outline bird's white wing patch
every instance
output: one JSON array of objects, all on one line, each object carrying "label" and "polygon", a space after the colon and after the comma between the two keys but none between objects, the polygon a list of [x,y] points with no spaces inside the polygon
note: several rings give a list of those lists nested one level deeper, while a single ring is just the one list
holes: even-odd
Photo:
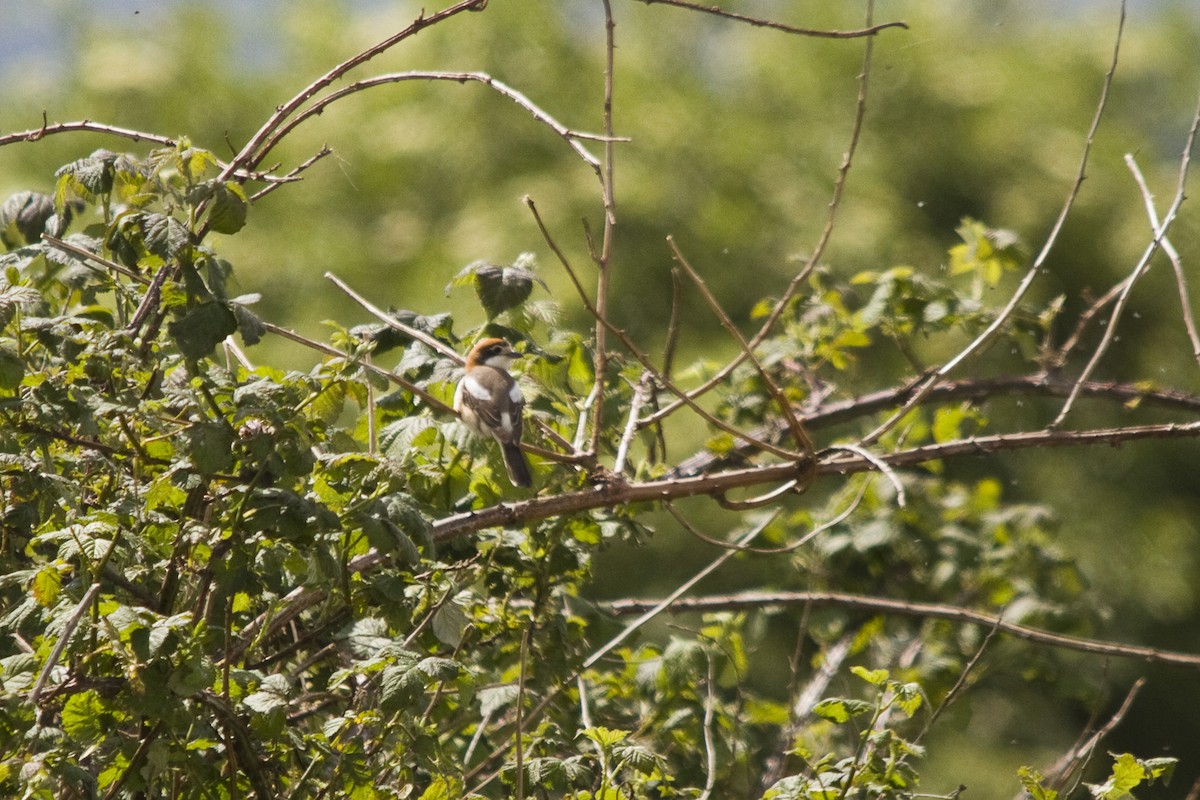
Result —
[{"label": "bird's white wing patch", "polygon": [[472,376],[469,375],[465,377],[460,385],[475,398],[479,400],[490,401],[492,398],[491,392],[485,386]]},{"label": "bird's white wing patch", "polygon": [[519,404],[523,402],[523,396],[518,385],[514,381],[509,390],[509,399],[515,404]]}]

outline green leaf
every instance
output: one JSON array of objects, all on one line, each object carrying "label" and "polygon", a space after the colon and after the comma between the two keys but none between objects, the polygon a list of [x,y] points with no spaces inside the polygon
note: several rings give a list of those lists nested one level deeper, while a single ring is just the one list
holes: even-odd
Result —
[{"label": "green leaf", "polygon": [[500,266],[479,262],[470,264],[459,273],[447,288],[469,284],[474,286],[478,298],[489,320],[524,303],[530,297],[535,281],[545,287],[545,283],[532,271],[533,259],[529,254],[522,254],[514,266]]},{"label": "green leaf", "polygon": [[1029,794],[1032,800],[1057,800],[1058,792],[1043,785],[1044,779],[1040,773],[1027,766],[1023,766],[1018,769],[1018,773],[1022,786]]},{"label": "green leaf", "polygon": [[225,234],[235,234],[245,226],[249,207],[249,200],[242,186],[235,182],[230,181],[214,186],[210,200],[207,220],[210,229],[215,232]]},{"label": "green leaf", "polygon": [[55,208],[53,200],[49,195],[24,190],[11,196],[0,206],[0,240],[6,248],[13,249],[21,246],[40,242],[47,222],[55,216]]},{"label": "green leaf", "polygon": [[469,619],[461,607],[452,600],[442,604],[434,614],[432,622],[432,629],[438,640],[450,647],[458,647],[469,625]]},{"label": "green leaf", "polygon": [[184,433],[188,444],[188,453],[195,468],[204,474],[213,474],[228,471],[233,463],[232,447],[234,436],[228,425],[219,423],[197,423],[189,427]]},{"label": "green leaf", "polygon": [[848,698],[831,698],[820,701],[813,708],[813,712],[819,716],[839,724],[847,722],[853,717],[870,713],[875,709],[872,704],[864,701]]},{"label": "green leaf", "polygon": [[0,389],[8,391],[14,391],[20,386],[25,374],[25,362],[10,345],[0,345]]},{"label": "green leaf", "polygon": [[170,323],[168,329],[184,356],[193,360],[198,360],[210,354],[215,347],[228,336],[237,330],[237,317],[227,304],[219,302],[208,302],[197,305],[179,319]]},{"label": "green leaf", "polygon": [[37,570],[30,584],[30,590],[33,597],[42,607],[50,607],[58,598],[62,585],[62,575],[55,565],[47,565]]},{"label": "green leaf", "polygon": [[890,676],[888,670],[884,669],[868,670],[861,666],[855,665],[850,667],[852,673],[871,684],[877,686],[882,686],[886,683]]},{"label": "green leaf", "polygon": [[81,743],[88,744],[101,740],[124,719],[125,715],[113,710],[94,690],[88,690],[70,696],[62,708],[62,728],[67,734]]},{"label": "green leaf", "polygon": [[458,800],[462,797],[463,785],[462,780],[455,777],[447,777],[439,775],[433,778],[432,782],[417,800]]},{"label": "green leaf", "polygon": [[580,733],[585,737],[600,746],[601,748],[608,749],[623,741],[630,735],[628,731],[611,729],[603,726],[598,726],[585,729]]},{"label": "green leaf", "polygon": [[176,258],[189,246],[191,237],[184,225],[174,218],[158,213],[152,213],[143,216],[140,221],[142,233],[147,250],[166,261]]}]

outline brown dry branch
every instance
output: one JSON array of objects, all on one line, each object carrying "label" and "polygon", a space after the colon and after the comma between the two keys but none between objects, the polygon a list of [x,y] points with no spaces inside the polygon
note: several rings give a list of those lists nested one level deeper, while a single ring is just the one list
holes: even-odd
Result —
[{"label": "brown dry branch", "polygon": [[[1060,634],[1004,620],[1003,614],[996,614],[945,604],[914,602],[846,593],[815,591],[748,591],[725,595],[676,598],[669,606],[670,613],[732,611],[806,605],[833,606],[863,610],[875,613],[931,619],[942,619],[958,623],[985,626],[1024,640],[1053,647],[1112,657],[1129,658],[1192,668],[1200,668],[1200,655]],[[601,603],[600,607],[609,613],[620,616],[645,613],[648,609],[657,608],[662,601],[649,599],[621,599]]]},{"label": "brown dry branch", "polygon": [[[872,457],[842,452],[816,463],[801,460],[691,477],[680,477],[640,483],[612,482],[584,490],[495,505],[442,518],[432,523],[433,539],[438,544],[490,528],[519,526],[540,520],[602,508],[612,508],[641,502],[664,502],[703,495],[715,497],[737,489],[796,480],[806,480],[813,475],[844,475],[875,471],[879,459],[894,469],[911,467],[939,459],[996,453],[1007,450],[1086,445],[1116,445],[1129,441],[1170,438],[1195,438],[1200,436],[1200,422],[1185,424],[1152,425],[1085,431],[1044,431],[973,438],[923,446]],[[271,634],[326,597],[324,592],[298,588],[279,601],[276,607],[247,624],[230,653],[234,658],[255,642]],[[353,573],[368,573],[388,562],[391,556],[374,549],[351,560],[346,568]],[[1146,650],[1146,657],[1157,651]]]},{"label": "brown dry branch", "polygon": [[222,181],[234,176],[240,168],[253,170],[265,157],[271,148],[264,146],[283,122],[302,107],[318,93],[356,67],[370,60],[401,42],[432,26],[444,21],[465,11],[480,10],[487,5],[488,0],[463,0],[426,17],[424,11],[407,27],[335,66],[276,109],[219,176]]},{"label": "brown dry branch", "polygon": [[339,289],[372,315],[394,330],[421,342],[435,351],[461,366],[466,360],[453,348],[430,335],[399,321],[376,306],[354,290],[332,272],[326,271],[323,276]]},{"label": "brown dry branch", "polygon": [[1103,80],[1101,92],[1091,124],[1086,135],[1078,169],[1063,206],[1042,247],[1005,306],[987,328],[950,359],[930,374],[911,397],[884,422],[860,441],[864,446],[873,443],[890,430],[938,384],[963,362],[993,340],[1007,323],[1039,275],[1062,230],[1080,192],[1085,178],[1092,147],[1108,100],[1118,63],[1126,16],[1126,2],[1122,0],[1111,62]]},{"label": "brown dry branch", "polygon": [[[1063,797],[1074,795],[1087,764],[1095,753],[1100,742],[1115,730],[1130,710],[1134,700],[1147,681],[1143,677],[1136,680],[1127,693],[1119,708],[1108,721],[1085,741],[1081,741],[1068,752],[1063,755],[1046,773],[1045,782],[1048,787],[1060,790]],[[1075,784],[1068,791],[1063,791],[1072,774],[1076,775]],[[1021,800],[1029,796],[1026,792],[1019,792],[1013,800]]]},{"label": "brown dry branch", "polygon": [[1200,123],[1200,96],[1182,153],[1174,199],[1160,223],[1153,228],[1154,235],[1123,285],[1114,305],[1100,342],[1082,371],[1058,415],[1050,426],[1058,427],[1069,413],[1079,393],[1078,386],[1088,380],[1116,337],[1121,319],[1135,285],[1147,273],[1152,259],[1174,221],[1185,198],[1185,190],[1193,149]]},{"label": "brown dry branch", "polygon": [[[1067,397],[1074,383],[1060,376],[1036,373],[1032,375],[945,381],[930,389],[921,400],[922,404],[969,401],[980,402],[1005,397]],[[884,412],[907,401],[917,387],[907,385],[879,390],[854,398],[836,401],[803,410],[806,426],[811,430],[818,430],[849,422],[871,414]],[[1175,390],[1153,388],[1141,383],[1128,383],[1089,381],[1080,385],[1080,395],[1126,406],[1143,405],[1200,414],[1200,396]],[[739,445],[729,452],[719,455],[704,451],[680,462],[672,471],[671,475],[688,476],[708,472],[724,460],[749,458],[756,452],[751,445]],[[774,439],[786,434],[786,427],[777,422],[749,431],[750,439]],[[643,419],[642,424],[649,424],[648,419]]]},{"label": "brown dry branch", "polygon": [[596,304],[597,322],[595,327],[594,378],[593,394],[595,399],[591,413],[592,423],[588,452],[593,455],[598,453],[603,430],[604,388],[609,357],[606,325],[601,323],[608,318],[609,291],[612,247],[616,220],[616,205],[614,185],[613,96],[615,73],[615,22],[612,13],[610,0],[602,0],[605,18],[605,54],[603,116],[605,132],[609,138],[606,142],[603,170],[600,174],[604,212],[604,221],[600,252],[592,254],[597,270]]},{"label": "brown dry branch", "polygon": [[565,126],[535,104],[521,92],[481,72],[408,71],[381,75],[358,81],[320,98],[279,128],[264,146],[266,150],[272,149],[301,123],[313,116],[321,114],[330,104],[349,96],[379,86],[410,81],[446,81],[462,84],[473,82],[482,84],[508,98],[526,110],[539,122],[547,126],[566,142],[571,148],[603,181],[602,166],[599,160],[580,144],[579,139],[604,140],[607,145],[611,145],[606,136],[579,132]]},{"label": "brown dry branch", "polygon": [[[548,231],[532,199],[526,196],[526,201],[545,240],[559,259],[586,310],[606,329],[613,334],[622,344],[654,377],[656,381],[702,418],[717,428],[740,440],[746,440],[778,456],[789,459],[801,458],[800,454],[761,440],[747,439],[747,434],[722,420],[702,408],[683,390],[666,378],[623,329],[617,327],[606,318],[589,298],[574,269]],[[593,394],[603,394],[594,387]]]},{"label": "brown dry branch", "polygon": [[[859,87],[855,105],[855,114],[848,146],[837,171],[823,229],[814,248],[796,275],[792,277],[782,296],[776,301],[766,319],[749,342],[750,349],[757,347],[768,335],[815,268],[825,251],[832,236],[850,168],[861,137],[866,110],[867,94],[873,54],[873,38],[868,36],[865,47],[863,65],[858,77]],[[688,391],[687,398],[693,399],[706,393],[719,384],[746,358],[744,352],[737,355],[700,386]],[[674,412],[687,401],[681,398],[658,410],[649,420],[657,421]],[[868,26],[873,18],[874,5],[873,0],[867,6]]]},{"label": "brown dry branch", "polygon": [[[1184,326],[1192,347],[1193,355],[1200,364],[1200,333],[1197,329],[1191,305],[1190,292],[1179,254],[1169,239],[1163,234],[1161,241],[1163,252],[1167,255],[1175,274],[1177,291],[1179,295]],[[1152,232],[1157,235],[1162,227],[1155,206],[1154,199],[1145,179],[1132,154],[1126,154],[1124,159],[1136,182],[1142,195]]]},{"label": "brown dry branch", "polygon": [[869,24],[865,28],[845,31],[804,28],[766,19],[749,16],[725,10],[717,6],[707,6],[685,0],[639,0],[647,5],[661,4],[668,5],[709,14],[759,27],[767,28],[792,34],[820,38],[843,39],[865,37],[871,37],[888,28],[897,28],[908,29],[907,22],[897,21],[878,24]]},{"label": "brown dry branch", "polygon": [[752,348],[709,289],[706,283],[683,255],[672,236],[667,236],[668,243],[676,261],[695,285],[722,325],[739,346],[742,352],[743,358],[749,360],[756,370],[787,424],[795,445],[801,453],[814,453],[813,443],[797,415],[792,403],[755,355]]}]

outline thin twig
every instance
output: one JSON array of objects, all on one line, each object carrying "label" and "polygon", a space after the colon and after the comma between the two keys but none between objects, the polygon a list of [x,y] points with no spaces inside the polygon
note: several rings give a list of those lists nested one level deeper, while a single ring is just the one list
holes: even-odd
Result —
[{"label": "thin twig", "polygon": [[[532,199],[526,196],[525,200],[532,213],[539,228],[548,244],[558,257],[587,311],[603,326],[617,337],[626,348],[658,382],[696,413],[715,427],[738,439],[746,439],[746,435],[735,427],[725,422],[701,407],[682,390],[660,372],[624,330],[617,327],[601,314],[589,298],[570,263],[554,241],[543,221]],[[757,444],[769,452],[790,460],[804,458],[802,455],[757,439]]]},{"label": "thin twig", "polygon": [[[863,64],[858,77],[859,86],[855,104],[855,113],[849,143],[837,171],[823,229],[813,250],[801,268],[791,280],[755,335],[748,341],[751,351],[764,341],[798,292],[810,276],[824,253],[832,236],[850,168],[860,140],[864,122],[874,46],[874,37],[866,37]],[[726,364],[709,379],[688,393],[688,398],[692,399],[706,393],[724,380],[744,359],[745,355],[739,355]],[[665,406],[654,414],[650,421],[656,421],[676,411],[683,403],[682,398]],[[867,0],[867,22],[870,27],[874,12],[874,0]]]},{"label": "thin twig", "polygon": [[263,146],[264,153],[272,149],[299,125],[313,116],[320,115],[329,105],[351,95],[379,86],[410,81],[447,81],[460,84],[479,83],[508,98],[529,112],[535,119],[548,127],[568,144],[571,148],[598,176],[602,176],[600,161],[580,143],[580,139],[603,140],[606,145],[612,145],[607,136],[578,132],[564,125],[534,103],[520,91],[482,72],[408,71],[381,75],[354,82],[315,101],[277,130]]},{"label": "thin twig", "polygon": [[713,656],[710,652],[707,659],[708,663],[704,709],[703,728],[703,734],[706,758],[706,777],[703,791],[696,800],[709,800],[716,782],[717,759],[713,731],[714,716],[716,702],[715,693],[716,676]]},{"label": "thin twig", "polygon": [[[944,619],[955,622],[992,627],[1017,638],[1058,648],[1106,656],[1137,659],[1192,668],[1200,668],[1200,654],[1195,654],[1065,635],[1006,621],[1001,615],[944,604],[914,602],[846,593],[814,591],[747,591],[733,594],[691,598],[675,597],[668,606],[672,613],[707,612],[794,606],[809,604],[859,609],[879,613],[926,618]],[[645,613],[659,608],[663,601],[648,599],[623,599],[601,603],[600,607],[609,613],[620,616]]]},{"label": "thin twig", "polygon": [[1050,427],[1058,427],[1069,413],[1079,393],[1081,384],[1089,379],[1116,336],[1120,321],[1135,285],[1147,272],[1153,257],[1174,221],[1185,198],[1186,181],[1189,170],[1192,151],[1200,124],[1200,96],[1197,105],[1181,158],[1175,196],[1160,225],[1155,226],[1154,235],[1126,281],[1114,305],[1100,342],[1076,382],[1070,394]]},{"label": "thin twig", "polygon": [[1007,323],[1041,271],[1063,228],[1083,185],[1093,143],[1106,106],[1117,67],[1126,17],[1126,1],[1122,0],[1117,30],[1110,67],[1106,73],[1097,107],[1088,131],[1076,176],[1057,219],[1039,252],[1006,305],[987,327],[964,348],[925,379],[911,398],[883,423],[861,440],[860,444],[868,445],[876,441],[895,426],[910,410],[922,402],[926,394],[964,361],[991,341]]},{"label": "thin twig", "polygon": [[151,133],[129,129],[88,120],[60,123],[48,124],[44,112],[42,127],[0,136],[0,146],[21,142],[35,142],[49,135],[73,132],[87,132],[102,133],[136,142],[147,141],[170,147],[176,146],[177,140],[173,138]]},{"label": "thin twig", "polygon": [[376,306],[355,291],[332,272],[326,271],[324,276],[359,305],[389,327],[419,341],[461,366],[465,360],[455,349],[426,333],[399,321]]},{"label": "thin twig", "polygon": [[41,239],[55,248],[79,257],[96,263],[113,272],[117,273],[143,285],[149,285],[150,279],[125,267],[73,243],[58,238],[49,234],[43,233]]},{"label": "thin twig", "polygon": [[919,743],[929,732],[938,718],[957,698],[966,686],[967,680],[981,659],[996,635],[999,629],[998,625],[993,625],[982,642],[964,668],[949,691],[938,706],[933,710],[915,741]]},{"label": "thin twig", "polygon": [[99,582],[91,584],[64,623],[58,637],[38,677],[28,695],[28,701],[30,705],[36,708],[45,685],[80,621],[101,589]]},{"label": "thin twig", "polygon": [[[1190,293],[1179,253],[1168,238],[1164,235],[1161,240],[1161,247],[1168,257],[1175,273],[1177,289],[1179,295],[1185,329],[1192,347],[1194,356],[1200,364],[1200,334],[1197,330],[1190,299]],[[1161,228],[1153,198],[1146,181],[1132,154],[1126,154],[1124,159],[1134,178],[1141,192],[1152,231],[1156,234]]]},{"label": "thin twig", "polygon": [[827,450],[832,451],[842,450],[853,453],[871,462],[888,480],[896,491],[896,501],[898,506],[902,508],[906,506],[906,496],[903,484],[893,469],[880,457],[859,446],[850,444],[831,445]]},{"label": "thin twig", "polygon": [[[626,639],[650,621],[669,608],[701,581],[725,563],[737,553],[737,549],[730,549],[723,552],[707,565],[681,584],[665,598],[648,607],[632,622],[627,625],[614,637],[591,653],[582,663],[581,669],[585,670],[591,668]],[[777,511],[736,539],[736,544],[741,545],[747,544],[760,534],[778,515]]]},{"label": "thin twig", "polygon": [[672,236],[668,236],[667,241],[676,261],[695,285],[722,325],[742,350],[743,358],[751,362],[789,427],[796,445],[801,452],[812,453],[815,449],[813,443],[802,423],[797,416],[791,401],[767,371],[753,351],[745,338],[724,310],[705,282],[683,255]]},{"label": "thin twig", "polygon": [[871,25],[862,29],[845,31],[812,29],[794,26],[779,22],[749,16],[727,11],[716,6],[706,6],[686,0],[639,0],[647,5],[660,4],[673,6],[710,14],[759,27],[769,28],[791,34],[820,38],[844,39],[874,36],[881,31],[890,28],[908,29],[907,23],[900,21]]},{"label": "thin twig", "polygon": [[338,64],[307,86],[287,102],[281,104],[252,137],[219,176],[219,180],[227,180],[240,168],[252,169],[265,158],[270,149],[263,146],[282,123],[319,92],[353,69],[425,29],[463,12],[481,9],[487,5],[488,0],[463,0],[451,6],[426,17],[423,11],[408,27]]},{"label": "thin twig", "polygon": [[596,393],[588,453],[598,454],[603,431],[604,390],[608,361],[607,321],[609,312],[609,291],[612,247],[616,218],[614,182],[613,97],[615,63],[615,22],[612,13],[610,0],[602,0],[605,22],[605,55],[603,117],[605,133],[608,138],[604,146],[605,157],[601,177],[604,220],[601,248],[595,260],[597,271],[596,305],[597,323],[595,329],[594,378]]},{"label": "thin twig", "polygon": [[284,175],[272,181],[262,189],[249,197],[250,203],[254,204],[273,191],[287,183],[301,180],[301,174],[323,158],[333,153],[332,148],[325,144],[318,151]]},{"label": "thin twig", "polygon": [[[1047,782],[1062,788],[1070,774],[1076,770],[1085,768],[1101,741],[1114,731],[1130,710],[1134,700],[1147,681],[1143,676],[1134,682],[1118,709],[1108,721],[1082,744],[1062,756],[1047,772]],[[1065,796],[1073,795],[1074,791],[1061,793]],[[1026,793],[1019,793],[1016,798],[1026,797]]]},{"label": "thin twig", "polygon": [[[367,371],[385,378],[417,396],[434,411],[453,416],[458,416],[457,412],[450,406],[428,392],[397,373],[384,369],[362,360],[357,360],[357,365]],[[351,354],[309,338],[283,327],[264,321],[260,323],[270,332],[332,357],[355,360]]]},{"label": "thin twig", "polygon": [[648,396],[653,385],[653,378],[648,372],[644,372],[642,377],[635,388],[626,424],[618,448],[613,470],[617,475],[624,472],[630,444],[637,430],[637,422],[641,408]]}]

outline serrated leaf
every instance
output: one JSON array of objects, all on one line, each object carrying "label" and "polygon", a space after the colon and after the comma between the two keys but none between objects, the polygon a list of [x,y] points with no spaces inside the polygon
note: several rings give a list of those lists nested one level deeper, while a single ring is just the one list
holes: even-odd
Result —
[{"label": "serrated leaf", "polygon": [[252,346],[258,343],[266,333],[266,328],[257,316],[236,299],[229,303],[236,320],[236,328],[246,346]]},{"label": "serrated leaf", "polygon": [[847,722],[853,717],[872,712],[874,706],[864,701],[848,698],[830,698],[821,701],[813,707],[813,713],[823,718],[839,724]]},{"label": "serrated leaf", "polygon": [[249,206],[249,200],[243,188],[235,182],[230,181],[214,186],[210,201],[207,220],[210,229],[218,233],[233,234],[241,230],[246,222]]},{"label": "serrated leaf", "polygon": [[216,423],[197,423],[186,429],[185,436],[188,443],[188,453],[194,466],[202,473],[209,474],[225,472],[231,468],[233,461],[231,447],[235,436],[227,425]]},{"label": "serrated leaf", "polygon": [[861,666],[855,665],[850,668],[851,672],[860,678],[875,686],[883,686],[889,678],[889,674],[888,670],[884,669],[869,670]]},{"label": "serrated leaf", "polygon": [[478,262],[471,263],[459,273],[447,288],[470,284],[474,286],[477,296],[489,320],[524,303],[532,292],[535,281],[545,288],[545,284],[526,264],[532,265],[531,259],[523,257],[518,259],[518,265],[501,266]]},{"label": "serrated leaf", "polygon": [[0,207],[0,241],[9,249],[39,242],[49,220],[55,216],[55,206],[52,198],[45,194],[28,191],[23,191],[10,196]]},{"label": "serrated leaf", "polygon": [[148,251],[160,257],[165,261],[178,257],[190,243],[190,234],[181,222],[172,217],[157,212],[142,216],[140,223],[145,245]]},{"label": "serrated leaf", "polygon": [[460,644],[469,624],[469,619],[460,606],[451,600],[441,605],[434,614],[432,622],[432,629],[438,640],[450,647],[456,647]]},{"label": "serrated leaf", "polygon": [[449,777],[438,775],[420,796],[417,800],[458,800],[462,797],[463,785],[462,781],[455,777]]},{"label": "serrated leaf", "polygon": [[62,575],[53,565],[47,565],[38,570],[33,577],[30,584],[30,590],[33,597],[42,607],[50,607],[58,598],[62,585]]},{"label": "serrated leaf", "polygon": [[20,386],[25,374],[25,362],[9,345],[0,345],[0,390],[13,391]]},{"label": "serrated leaf", "polygon": [[237,330],[237,317],[227,304],[217,302],[209,302],[196,305],[181,318],[170,323],[168,327],[169,333],[173,336],[183,355],[192,360],[198,360],[210,354],[215,347],[229,335]]}]

